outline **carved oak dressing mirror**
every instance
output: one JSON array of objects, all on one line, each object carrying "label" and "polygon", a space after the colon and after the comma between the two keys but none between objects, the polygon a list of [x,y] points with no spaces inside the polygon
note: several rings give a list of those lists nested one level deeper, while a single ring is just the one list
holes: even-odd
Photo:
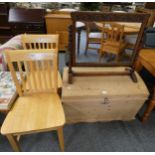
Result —
[{"label": "carved oak dressing mirror", "polygon": [[[139,13],[113,13],[91,12],[72,12],[71,14],[73,25],[70,26],[69,33],[69,49],[70,53],[69,76],[69,83],[72,83],[73,76],[109,75],[130,75],[133,81],[136,82],[137,80],[135,74],[134,75],[135,64],[138,54],[139,49],[142,47],[142,41],[144,30],[146,26],[149,16],[149,14]],[[91,73],[87,72],[88,73],[79,73],[73,72],[72,67],[104,67],[116,67],[121,66],[126,68],[123,72],[119,72],[115,73],[115,72],[108,73],[104,72],[95,74],[95,72]],[[78,24],[82,23],[84,26],[80,36],[77,30]]]}]

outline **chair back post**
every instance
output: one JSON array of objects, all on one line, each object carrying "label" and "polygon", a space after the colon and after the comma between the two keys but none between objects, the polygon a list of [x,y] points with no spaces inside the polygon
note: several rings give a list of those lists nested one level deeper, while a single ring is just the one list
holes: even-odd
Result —
[{"label": "chair back post", "polygon": [[20,97],[21,96],[23,95],[22,90],[18,83],[17,75],[14,67],[9,54],[10,51],[5,51],[5,54],[8,65],[9,68],[14,82],[18,93]]},{"label": "chair back post", "polygon": [[[124,38],[123,40],[124,34],[124,25],[122,25],[114,23],[110,23],[104,22],[103,24],[102,33],[101,46],[103,42],[104,43],[105,40],[109,40],[119,42],[119,43],[123,42]],[[105,39],[105,35],[106,33],[106,37]],[[106,26],[108,25],[111,27]]]}]

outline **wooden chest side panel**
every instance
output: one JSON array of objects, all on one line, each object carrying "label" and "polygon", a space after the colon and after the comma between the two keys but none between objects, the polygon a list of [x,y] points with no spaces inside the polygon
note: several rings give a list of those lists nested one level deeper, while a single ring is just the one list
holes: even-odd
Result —
[{"label": "wooden chest side panel", "polygon": [[125,102],[118,100],[114,101],[110,101],[112,102],[108,104],[103,104],[103,101],[97,101],[95,102],[90,100],[83,102],[82,99],[80,103],[80,101],[76,102],[78,101],[72,102],[74,101],[68,102],[63,102],[67,123],[87,122],[105,121],[122,120],[131,120],[135,119],[135,116],[143,104],[144,102],[143,100],[129,101],[123,101]]}]

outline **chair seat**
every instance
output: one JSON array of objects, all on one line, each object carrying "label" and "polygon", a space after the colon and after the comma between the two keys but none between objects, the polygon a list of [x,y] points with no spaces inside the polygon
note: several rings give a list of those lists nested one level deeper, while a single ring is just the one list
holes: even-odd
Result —
[{"label": "chair seat", "polygon": [[116,54],[119,54],[122,50],[123,49],[125,48],[126,44],[122,42],[122,43],[117,42],[113,42],[107,41],[109,42],[106,41],[103,45],[102,49],[101,50],[101,51],[108,52]]},{"label": "chair seat", "polygon": [[64,125],[65,121],[65,118],[63,108],[60,99],[58,95],[54,93],[42,93],[38,94],[34,94],[20,97],[16,100],[14,105],[8,114],[3,124],[1,129],[1,133],[4,135],[9,134],[15,134],[13,135],[20,134],[26,134],[36,132],[46,131],[50,130],[55,129]]},{"label": "chair seat", "polygon": [[124,43],[122,42],[114,41],[108,40],[107,39],[104,43],[104,45],[115,46],[122,46],[120,45]]}]

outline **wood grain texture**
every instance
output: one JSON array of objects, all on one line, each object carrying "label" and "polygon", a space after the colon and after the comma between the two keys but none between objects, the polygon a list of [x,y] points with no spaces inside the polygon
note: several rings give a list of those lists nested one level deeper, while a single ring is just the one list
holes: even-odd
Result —
[{"label": "wood grain texture", "polygon": [[47,14],[45,17],[46,23],[47,33],[50,34],[59,34],[60,38],[59,39],[59,50],[66,50],[68,46],[68,28],[72,23],[70,13],[68,14],[61,13],[57,14],[58,13],[54,14],[56,13],[52,14],[54,13],[51,14]]},{"label": "wood grain texture", "polygon": [[[63,79],[63,89],[62,96],[65,97],[65,96],[68,97],[78,96],[82,98],[83,97],[88,96],[91,98],[102,95],[102,91],[105,89],[106,92],[108,92],[107,96],[112,96],[117,98],[120,97],[124,96],[125,97],[129,97],[130,95],[136,97],[147,97],[149,93],[148,94],[148,90],[140,76],[136,73],[136,75],[138,79],[138,83],[135,83],[134,84],[129,75],[123,76],[119,76],[121,75],[115,76],[89,76],[83,77],[85,76],[79,77],[75,77],[74,83],[72,84],[68,84],[68,67],[64,68]],[[93,73],[94,72],[110,72],[114,71],[115,73],[119,72],[123,71],[122,72],[126,69],[124,67],[112,68],[114,67],[102,68],[104,67],[97,68],[83,67],[81,68],[77,67],[73,67],[73,71],[77,73],[80,72],[86,72],[88,71]],[[117,88],[119,91],[119,92],[115,89],[113,88]],[[70,91],[73,89],[75,91]],[[126,90],[124,87],[125,84]],[[96,88],[98,89],[93,89]],[[97,77],[97,81],[96,79]]]},{"label": "wood grain texture", "polygon": [[[139,32],[141,24],[139,23],[133,23],[119,22],[112,22],[110,23],[115,23],[121,25],[125,26],[124,27],[124,32],[125,36],[127,34],[137,34]],[[103,24],[101,22],[97,22],[94,24],[96,24],[98,28],[102,30]]]},{"label": "wood grain texture", "polygon": [[59,139],[59,143],[61,151],[64,151],[64,145],[63,132],[63,128],[61,127],[57,129],[58,139]]},{"label": "wood grain texture", "polygon": [[23,35],[22,36],[22,44],[25,50],[26,49],[58,49],[58,45],[59,35],[56,34],[52,35],[53,34],[49,35],[51,34],[41,35],[42,34],[38,35],[30,34],[25,34]]},{"label": "wood grain texture", "polygon": [[[126,45],[124,39],[123,40],[124,34],[124,25],[121,25],[116,23],[103,23],[102,29],[101,46],[100,50],[99,51],[100,55],[99,62],[103,56],[106,52],[108,53],[112,53],[117,55],[116,59],[118,60],[116,61],[119,61],[120,55],[125,48]],[[108,28],[106,26],[108,24],[111,26]],[[105,37],[106,34],[106,39]]]},{"label": "wood grain texture", "polygon": [[155,75],[155,49],[142,49],[140,52],[138,59],[137,68],[136,66],[137,70],[140,70],[140,67],[141,69],[143,65],[154,77]]},{"label": "wood grain texture", "polygon": [[142,7],[136,7],[136,12],[143,13],[149,13],[150,15],[147,25],[149,27],[153,27],[155,20],[155,10],[151,9],[149,9]]},{"label": "wood grain texture", "polygon": [[[114,77],[112,76],[74,76],[74,84],[68,84],[68,68],[65,68],[63,75],[63,83],[62,100],[65,111],[67,123],[88,122],[104,121],[121,120],[131,120],[135,118],[135,116],[144,103],[148,98],[149,93],[145,85],[140,76],[136,73],[138,79],[138,83],[134,83],[130,78],[130,76],[122,76],[118,75]],[[97,72],[110,72],[113,70],[117,73],[126,69],[123,67],[113,68],[90,68],[81,67],[83,68],[74,67],[73,70],[75,72],[85,72],[87,71],[92,72],[96,71]]]},{"label": "wood grain texture", "polygon": [[[142,40],[144,32],[144,30],[146,26],[150,15],[149,14],[141,13],[143,14],[133,13],[114,13],[90,12],[92,11],[88,12],[83,11],[79,12],[78,11],[76,12],[72,12],[71,14],[73,25],[74,26],[70,27],[70,31],[68,32],[72,33],[68,36],[72,38],[68,39],[70,40],[69,46],[70,45],[69,49],[70,51],[70,63],[69,68],[70,66],[69,73],[69,83],[72,83],[73,81],[72,67],[76,66],[91,67],[101,67],[110,66],[108,67],[117,66],[127,66],[132,67],[133,73],[135,69],[135,63],[137,59],[139,51],[139,50],[142,46]],[[76,54],[76,46],[75,42],[76,34],[76,23],[77,21],[92,22],[118,22],[141,23],[141,26],[138,35],[136,43],[134,47],[134,51],[132,55],[131,60],[128,64],[124,63],[116,62],[108,64],[106,63],[97,63],[99,62],[94,63],[82,62],[84,63],[78,62],[77,63]],[[135,77],[132,73],[131,75],[132,79],[137,79],[132,77]]]},{"label": "wood grain texture", "polygon": [[[58,65],[57,61],[58,49],[44,49],[40,50],[34,49],[24,50],[6,51],[6,57],[8,64],[10,70],[19,95],[12,108],[5,119],[1,129],[1,133],[7,136],[10,143],[15,151],[20,151],[17,141],[15,140],[13,136],[16,136],[33,133],[53,130],[57,130],[58,128],[62,128],[65,123],[65,117],[63,109],[60,98],[57,93],[58,89],[58,70],[57,65]],[[16,72],[13,63],[17,62],[22,77],[19,81],[16,76]],[[62,151],[64,150],[63,145],[63,134],[61,129],[59,137],[60,144]],[[22,67],[19,65],[21,64],[25,65]]]},{"label": "wood grain texture", "polygon": [[[29,34],[25,34],[23,35],[22,36],[22,44],[25,50],[26,49],[51,49],[53,52],[53,50],[57,50],[58,52],[59,44],[58,46],[59,35],[57,34],[51,34],[41,35],[43,34],[39,35]],[[41,82],[41,75],[39,71],[39,65],[40,64],[36,63],[36,69],[38,72],[39,73],[35,73],[38,80],[38,85],[39,83],[41,88],[42,87]],[[58,88],[61,88],[62,86],[62,81],[60,73],[58,71]],[[46,67],[49,72],[50,72],[50,63],[46,62]],[[47,79],[49,85],[51,85],[51,79],[52,77],[50,73],[49,76],[51,76],[51,78]],[[48,73],[48,72],[44,74],[48,76]],[[26,64],[25,63],[25,68],[27,68]],[[30,45],[32,44],[33,46]]]},{"label": "wood grain texture", "polygon": [[82,11],[71,12],[71,16],[74,22],[75,21],[86,21],[84,22],[91,21],[97,21],[101,22],[106,21],[117,22],[115,21],[120,22],[133,22],[137,23],[138,22],[142,22],[146,20],[149,16],[149,14],[145,13],[140,13],[142,14],[136,13],[116,13],[112,12],[114,13],[109,12],[107,13],[108,12],[101,13],[103,12],[98,12],[86,11],[88,12]]},{"label": "wood grain texture", "polygon": [[27,134],[37,132],[49,131],[53,129],[56,130],[57,126],[58,127],[64,126],[65,120],[63,109],[61,104],[61,100],[59,99],[58,95],[50,93],[39,93],[41,94],[36,94],[19,97],[16,101],[13,107],[8,114],[2,126],[1,131],[2,135],[11,134],[17,135],[20,134]]},{"label": "wood grain texture", "polygon": [[11,145],[14,151],[18,152],[22,150],[21,149],[18,143],[18,142],[15,137],[11,135],[7,135],[7,138]]},{"label": "wood grain texture", "polygon": [[[51,49],[37,50],[33,49],[35,50],[26,50],[8,51],[6,52],[6,56],[8,64],[10,68],[11,74],[12,72],[14,82],[15,82],[17,90],[20,96],[22,96],[23,92],[24,94],[38,92],[43,92],[47,91],[56,92],[58,88],[58,82],[57,84],[58,79],[57,62],[57,53],[58,55],[57,49]],[[21,81],[18,81],[15,73],[15,69],[12,63],[13,62],[19,62],[24,63],[24,68],[26,68],[25,76],[26,78],[21,77]],[[50,63],[49,69],[47,69],[47,65],[44,64],[46,63]],[[23,72],[24,75],[24,70],[22,71],[20,66],[18,66],[21,73],[22,72]],[[50,85],[49,81],[50,81],[52,80],[52,85]],[[40,85],[39,81],[41,81],[42,88]],[[38,65],[35,64],[39,63],[38,64]]]},{"label": "wood grain texture", "polygon": [[[136,69],[139,71],[143,68],[141,67],[145,67],[154,77],[155,75],[155,60],[154,62],[155,58],[155,49],[142,49],[140,52],[137,63]],[[143,115],[142,120],[143,122],[147,121],[151,113],[155,106],[155,86],[154,88],[151,95],[149,100],[148,105]]]}]

